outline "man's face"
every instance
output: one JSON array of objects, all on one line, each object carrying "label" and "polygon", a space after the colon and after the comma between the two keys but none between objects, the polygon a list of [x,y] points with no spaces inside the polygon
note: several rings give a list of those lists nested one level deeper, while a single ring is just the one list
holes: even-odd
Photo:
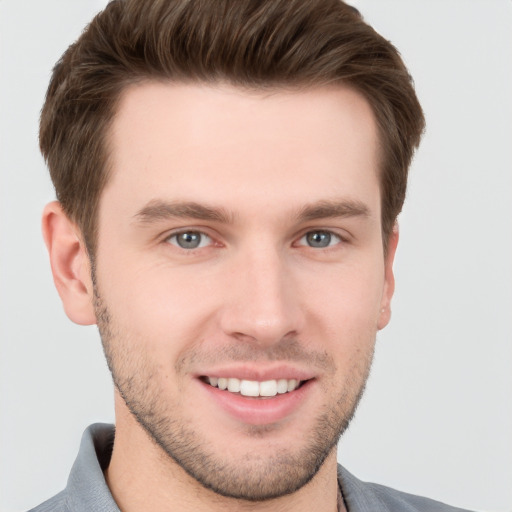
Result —
[{"label": "man's face", "polygon": [[144,428],[168,455],[199,482],[221,494],[255,501],[294,491],[312,478],[328,455],[332,455],[338,438],[352,416],[370,369],[376,331],[387,323],[387,310],[393,287],[391,265],[393,251],[384,259],[381,235],[377,129],[369,106],[359,94],[342,87],[323,88],[297,92],[247,92],[227,86],[176,85],[149,83],[133,87],[124,93],[110,136],[112,176],[101,197],[96,265],[96,314],[114,380],[132,419],[117,429]]}]

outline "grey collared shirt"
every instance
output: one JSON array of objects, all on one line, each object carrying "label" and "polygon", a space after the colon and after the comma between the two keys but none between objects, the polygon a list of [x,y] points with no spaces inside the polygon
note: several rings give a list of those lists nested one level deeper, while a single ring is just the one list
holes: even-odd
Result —
[{"label": "grey collared shirt", "polygon": [[[114,426],[105,424],[94,424],[87,428],[83,435],[78,455],[71,470],[66,488],[54,497],[34,508],[29,512],[121,512],[111,494],[104,477],[103,471],[109,465],[114,439]],[[360,481],[341,466],[338,466],[338,480],[344,501],[348,512],[470,512],[422,497],[400,492],[380,485]]]}]

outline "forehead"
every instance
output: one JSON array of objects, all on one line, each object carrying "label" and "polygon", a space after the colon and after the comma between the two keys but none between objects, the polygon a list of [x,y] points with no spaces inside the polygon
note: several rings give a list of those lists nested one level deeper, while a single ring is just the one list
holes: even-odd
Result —
[{"label": "forehead", "polygon": [[220,202],[236,202],[237,197],[243,202],[279,199],[281,204],[304,201],[307,195],[365,195],[369,188],[378,188],[378,138],[376,125],[371,108],[363,96],[348,87],[334,86],[299,90],[249,91],[227,85],[177,84],[151,82],[129,87],[123,94],[112,126],[109,140],[112,174],[104,192],[105,196],[122,196],[124,201],[135,203],[165,195],[173,199],[211,202],[213,196]]}]

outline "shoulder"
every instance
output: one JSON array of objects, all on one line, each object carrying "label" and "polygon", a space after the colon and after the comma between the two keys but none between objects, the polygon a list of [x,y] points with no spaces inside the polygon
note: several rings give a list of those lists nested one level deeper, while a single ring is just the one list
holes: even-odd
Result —
[{"label": "shoulder", "polygon": [[367,483],[368,487],[392,510],[401,510],[409,512],[470,512],[466,510],[424,497],[410,494],[377,484]]},{"label": "shoulder", "polygon": [[349,512],[371,512],[375,510],[394,512],[470,512],[466,510],[451,506],[444,503],[427,498],[399,491],[379,484],[364,482],[358,479],[341,466],[338,466],[338,478],[341,489],[349,510]]},{"label": "shoulder", "polygon": [[114,436],[114,426],[105,424],[93,424],[86,429],[81,440],[79,452],[71,469],[65,489],[58,494],[29,511],[30,512],[70,512],[87,511],[120,512],[111,494],[104,477],[103,470],[109,464]]},{"label": "shoulder", "polygon": [[37,506],[28,512],[69,512],[70,510],[67,504],[66,496],[66,492],[64,490],[58,494]]}]

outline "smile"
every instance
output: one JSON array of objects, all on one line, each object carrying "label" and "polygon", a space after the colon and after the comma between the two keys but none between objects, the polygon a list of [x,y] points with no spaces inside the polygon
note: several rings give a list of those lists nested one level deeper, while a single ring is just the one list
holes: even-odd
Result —
[{"label": "smile", "polygon": [[204,381],[217,388],[249,397],[272,397],[280,394],[284,394],[298,389],[303,382],[296,379],[283,379],[260,381],[237,379],[239,378],[209,377],[205,377]]}]

